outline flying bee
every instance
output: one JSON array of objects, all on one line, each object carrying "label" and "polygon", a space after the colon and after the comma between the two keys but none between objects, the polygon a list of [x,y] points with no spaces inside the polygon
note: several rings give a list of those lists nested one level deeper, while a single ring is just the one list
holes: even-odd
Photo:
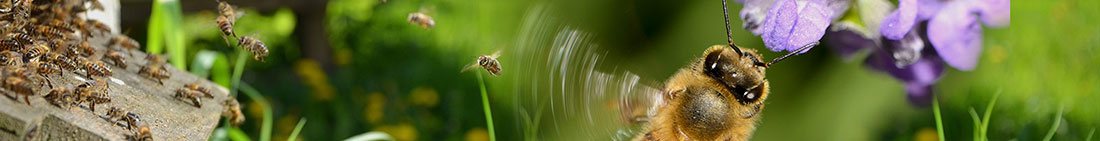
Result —
[{"label": "flying bee", "polygon": [[109,33],[111,32],[111,28],[108,25],[101,22],[97,20],[89,19],[90,20],[86,20],[87,25],[85,26],[90,26],[104,33]]},{"label": "flying bee", "polygon": [[[709,48],[703,53],[703,57],[682,68],[666,81],[662,94],[663,103],[658,105],[657,113],[639,136],[634,140],[748,140],[755,129],[764,106],[764,102],[769,95],[769,84],[765,77],[765,71],[769,66],[786,58],[808,50],[817,44],[810,44],[786,55],[776,58],[769,62],[765,63],[754,49],[737,47],[733,42],[729,23],[728,12],[724,12],[726,19],[727,45],[716,45]],[[727,11],[723,0],[723,10]]]},{"label": "flying bee", "polygon": [[129,37],[124,35],[118,35],[113,38],[112,39],[109,44],[112,45],[118,45],[123,50],[129,52],[129,55],[132,55],[132,50],[136,50],[141,47],[140,46],[136,41]]},{"label": "flying bee", "polygon": [[223,111],[222,115],[227,117],[227,118],[230,122],[232,125],[237,126],[242,125],[245,120],[245,118],[241,111],[241,107],[238,101],[237,101],[233,99],[228,99],[223,102],[223,105],[227,108]]},{"label": "flying bee", "polygon": [[417,12],[413,13],[409,13],[407,20],[412,24],[418,25],[426,29],[430,29],[434,27],[436,23],[435,22],[432,17],[427,15],[422,12]]},{"label": "flying bee", "polygon": [[198,108],[201,108],[201,98],[200,100],[201,93],[193,90],[187,89],[177,89],[174,96],[177,98],[181,98],[186,99],[191,101],[192,105]]},{"label": "flying bee", "polygon": [[138,73],[143,76],[150,79],[156,80],[159,84],[163,85],[163,79],[167,79],[170,77],[169,74],[166,69],[164,69],[162,65],[157,65],[149,66],[151,65],[146,65],[141,67]]},{"label": "flying bee", "polygon": [[86,76],[90,78],[94,76],[96,76],[107,77],[112,75],[112,71],[110,69],[106,64],[106,63],[101,60],[87,60],[89,61],[84,61],[81,65],[85,71]]},{"label": "flying bee", "polygon": [[4,79],[3,87],[8,90],[23,97],[24,100],[27,105],[30,105],[29,99],[28,97],[35,94],[34,90],[32,86],[30,86],[30,82],[25,79],[21,77],[15,77],[9,76]]},{"label": "flying bee", "polygon": [[126,58],[120,53],[116,51],[109,51],[105,56],[111,63],[115,65],[124,69],[126,69],[128,66],[125,61]]},{"label": "flying bee", "polygon": [[210,90],[204,87],[202,87],[200,83],[196,82],[192,83],[186,84],[185,85],[184,87],[191,90],[197,91],[202,93],[204,97],[209,98],[213,98],[213,96]]},{"label": "flying bee", "polygon": [[468,70],[476,68],[480,66],[480,67],[484,69],[492,75],[495,76],[499,76],[501,72],[501,66],[498,60],[497,59],[500,55],[501,51],[497,51],[490,55],[483,55],[479,56],[477,60],[466,67],[462,70],[464,72]]},{"label": "flying bee", "polygon": [[268,50],[266,46],[263,42],[256,38],[249,36],[243,36],[238,39],[238,46],[240,46],[245,49],[251,52],[255,60],[263,62],[267,56],[268,54]]}]

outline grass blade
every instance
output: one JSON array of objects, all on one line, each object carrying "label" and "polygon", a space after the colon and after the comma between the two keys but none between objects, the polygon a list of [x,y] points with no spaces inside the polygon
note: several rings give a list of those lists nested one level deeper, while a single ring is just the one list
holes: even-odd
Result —
[{"label": "grass blade", "polygon": [[939,104],[938,102],[938,98],[933,97],[933,112],[935,117],[937,132],[938,137],[940,141],[944,141],[945,140],[945,136],[943,126],[942,117]]},{"label": "grass blade", "polygon": [[304,125],[307,121],[304,117],[300,119],[296,126],[292,131],[288,138],[285,140],[289,141],[292,141],[297,140],[297,137],[299,134]]},{"label": "grass blade", "polygon": [[1001,93],[999,90],[993,97],[990,102],[987,106],[982,120],[982,127],[980,131],[980,136],[982,140],[983,141],[988,141],[988,126],[993,108],[995,105]]},{"label": "grass blade", "polygon": [[494,128],[492,115],[489,100],[488,102],[488,97],[486,87],[480,71],[478,71],[477,75],[480,87],[482,102],[487,122],[487,127],[489,134],[490,141],[496,141],[495,138],[495,132]]},{"label": "grass blade", "polygon": [[1052,126],[1048,131],[1043,141],[1050,141],[1053,137],[1060,125],[1061,120],[1064,107],[1060,107],[1057,113],[1056,117]]},{"label": "grass blade", "polygon": [[259,91],[252,87],[246,83],[241,83],[240,88],[243,93],[251,99],[256,101],[261,105],[264,112],[261,129],[260,141],[270,141],[270,138],[272,130],[272,121],[273,115],[271,107],[267,101],[259,92]]},{"label": "grass blade", "polygon": [[972,106],[969,110],[969,112],[970,114],[974,124],[972,125],[974,126],[973,133],[973,140],[976,141],[980,141],[979,132],[980,131],[982,127],[980,125],[981,122],[976,111]]}]

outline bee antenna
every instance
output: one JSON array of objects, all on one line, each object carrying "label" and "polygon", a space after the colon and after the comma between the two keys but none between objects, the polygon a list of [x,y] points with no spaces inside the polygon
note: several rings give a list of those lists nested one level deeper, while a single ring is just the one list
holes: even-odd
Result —
[{"label": "bee antenna", "polygon": [[799,55],[799,54],[807,51],[813,47],[819,44],[818,42],[813,42],[802,47],[785,55],[774,59],[770,62],[766,64],[762,65],[765,67],[771,66],[771,65],[779,62],[789,57]]},{"label": "bee antenna", "polygon": [[725,29],[727,36],[727,40],[728,46],[734,50],[739,55],[743,55],[742,51],[735,45],[732,39],[732,35],[731,31],[730,22],[729,18],[728,13],[727,3],[726,0],[722,0],[723,11],[725,23]]}]

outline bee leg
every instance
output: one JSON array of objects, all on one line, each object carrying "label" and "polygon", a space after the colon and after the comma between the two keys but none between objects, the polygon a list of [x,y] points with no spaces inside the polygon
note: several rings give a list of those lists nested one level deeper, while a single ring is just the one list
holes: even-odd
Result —
[{"label": "bee leg", "polygon": [[27,105],[30,106],[29,100],[29,96],[24,95],[24,100]]},{"label": "bee leg", "polygon": [[201,108],[202,107],[200,101],[201,100],[197,97],[193,97],[192,100],[193,105],[199,108]]}]

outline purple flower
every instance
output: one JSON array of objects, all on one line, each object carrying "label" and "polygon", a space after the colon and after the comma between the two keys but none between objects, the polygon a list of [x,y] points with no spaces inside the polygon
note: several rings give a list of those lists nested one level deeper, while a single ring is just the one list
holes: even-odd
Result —
[{"label": "purple flower", "polygon": [[1010,0],[980,0],[981,3],[977,4],[979,11],[980,16],[983,22],[987,25],[995,27],[1001,27],[1008,26],[1010,22]]},{"label": "purple flower", "polygon": [[917,23],[917,19],[918,7],[917,0],[899,0],[899,7],[884,19],[880,28],[881,34],[888,39],[894,40],[898,40],[904,37],[913,27]]},{"label": "purple flower", "polygon": [[928,37],[933,46],[944,60],[948,64],[960,70],[971,70],[975,68],[980,54],[982,41],[982,29],[978,22],[970,4],[965,1],[954,1],[944,6],[935,17],[929,21],[928,29]]},{"label": "purple flower", "polygon": [[[924,106],[928,105],[931,99],[932,92],[931,88],[939,79],[945,71],[944,65],[938,56],[933,53],[922,53],[920,58],[911,64],[902,66],[898,66],[897,61],[892,52],[885,50],[875,50],[865,63],[873,69],[885,72],[900,80],[905,84],[908,97],[912,104],[920,106]],[[894,46],[896,47],[886,46],[886,48],[913,48],[911,47]],[[896,45],[904,45],[907,43],[892,43]],[[890,42],[906,42],[904,41],[887,41]],[[922,51],[925,52],[932,52],[930,51]]]},{"label": "purple flower", "polygon": [[[764,24],[762,37],[766,46],[773,51],[794,51],[806,45],[818,42],[824,34],[826,29],[831,22],[831,13],[825,5],[822,0],[806,1],[784,0],[778,0],[769,10]],[[807,50],[798,53],[803,53]]]}]

